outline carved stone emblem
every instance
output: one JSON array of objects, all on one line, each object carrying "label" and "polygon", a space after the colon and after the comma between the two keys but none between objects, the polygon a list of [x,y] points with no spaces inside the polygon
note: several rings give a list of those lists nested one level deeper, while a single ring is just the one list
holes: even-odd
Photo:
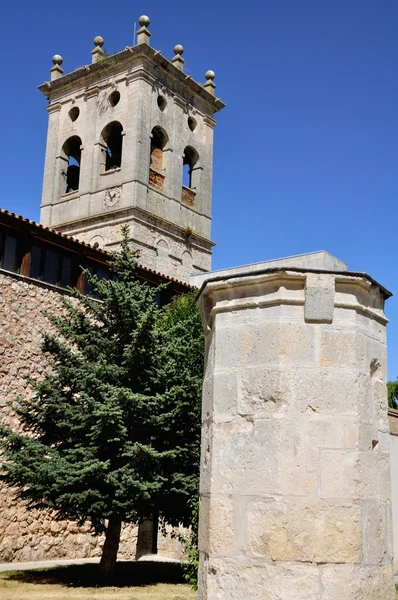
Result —
[{"label": "carved stone emblem", "polygon": [[112,188],[105,191],[104,203],[104,207],[107,209],[114,208],[118,206],[120,201],[121,193],[121,188],[119,187],[114,187],[116,188]]}]

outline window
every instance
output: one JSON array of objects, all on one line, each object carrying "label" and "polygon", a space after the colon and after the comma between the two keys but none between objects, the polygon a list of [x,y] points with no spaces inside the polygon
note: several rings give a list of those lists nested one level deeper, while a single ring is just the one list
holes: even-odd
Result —
[{"label": "window", "polygon": [[157,171],[163,171],[163,151],[168,141],[168,137],[165,131],[160,127],[156,127],[152,130],[151,137],[151,144],[150,167]]},{"label": "window", "polygon": [[30,277],[40,280],[47,283],[64,287],[75,285],[75,278],[73,278],[73,265],[71,257],[60,253],[52,249],[42,247],[34,244],[31,251],[31,258]]},{"label": "window", "polygon": [[151,135],[150,162],[148,185],[153,189],[159,191],[163,191],[165,178],[164,171],[164,149],[168,141],[168,137],[166,133],[162,128],[157,126],[152,130]]},{"label": "window", "polygon": [[48,283],[56,285],[59,281],[59,269],[60,257],[58,253],[48,249],[45,249],[45,256],[43,274],[43,280]]},{"label": "window", "polygon": [[105,171],[110,171],[121,167],[122,155],[123,129],[122,125],[119,122],[115,121],[106,126],[103,131],[101,136],[105,147],[104,149],[105,155]]},{"label": "window", "polygon": [[64,192],[67,193],[79,190],[81,155],[82,140],[77,136],[73,136],[64,143],[62,150],[64,155],[68,162],[68,165],[66,173],[66,184]]},{"label": "window", "polygon": [[196,129],[197,123],[196,119],[192,117],[189,117],[188,120],[188,124],[189,128],[192,132]]},{"label": "window", "polygon": [[69,113],[68,113],[70,118],[72,122],[76,121],[79,116],[80,112],[80,109],[77,107],[72,107],[74,108],[70,109]]},{"label": "window", "polygon": [[196,164],[198,160],[198,154],[195,149],[188,145],[184,150],[183,157],[183,186],[192,189],[193,187],[193,171]]},{"label": "window", "polygon": [[30,277],[37,279],[41,279],[41,261],[42,251],[41,247],[34,245],[31,251],[31,258]]},{"label": "window", "polygon": [[159,108],[162,112],[164,111],[167,105],[167,102],[164,96],[159,95],[157,99],[157,104]]},{"label": "window", "polygon": [[19,272],[18,247],[18,238],[15,236],[4,232],[0,232],[0,267],[6,270],[15,272]]},{"label": "window", "polygon": [[[99,280],[108,279],[110,278],[110,274],[109,269],[105,266],[100,265],[92,263],[87,266],[88,271],[93,275],[96,275]],[[97,295],[93,291],[87,277],[86,277],[84,294],[95,297]]]},{"label": "window", "polygon": [[120,99],[120,92],[115,90],[115,91],[110,94],[108,100],[111,106],[113,107],[117,105],[119,103]]}]

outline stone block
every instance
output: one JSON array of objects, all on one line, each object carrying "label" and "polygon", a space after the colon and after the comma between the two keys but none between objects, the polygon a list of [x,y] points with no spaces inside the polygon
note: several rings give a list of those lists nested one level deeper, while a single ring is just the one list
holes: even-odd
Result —
[{"label": "stone block", "polygon": [[327,565],[321,569],[321,579],[323,590],[321,600],[395,600],[395,590],[392,581],[392,566],[377,567],[357,565],[353,566],[345,565]]},{"label": "stone block", "polygon": [[267,420],[254,422],[242,419],[241,422],[226,423],[213,425],[213,434],[211,445],[211,488],[215,494],[257,494],[261,496],[275,492],[277,485],[279,446],[277,442],[278,429],[277,424],[272,420]]},{"label": "stone block", "polygon": [[199,577],[199,600],[285,600],[294,596],[294,600],[320,600],[320,591],[318,570],[315,565],[271,564],[264,563],[258,564],[248,563],[243,557],[234,561],[218,559],[202,560]]},{"label": "stone block", "polygon": [[373,401],[375,417],[379,423],[388,426],[388,405],[387,390],[385,381],[381,379],[376,378],[372,378],[371,384],[372,388],[373,396]]},{"label": "stone block", "polygon": [[224,370],[232,365],[239,367],[285,364],[314,365],[315,355],[314,331],[311,327],[274,323],[263,324],[260,320],[257,327],[250,326],[237,328],[221,328],[216,332],[217,346],[226,349],[217,358],[216,370]]},{"label": "stone block", "polygon": [[238,402],[239,415],[254,415],[258,418],[289,409],[291,393],[290,391],[291,385],[289,374],[282,369],[273,368],[256,367],[242,371],[240,379],[240,392]]},{"label": "stone block", "polygon": [[251,556],[270,559],[274,561],[297,562],[355,563],[362,561],[362,538],[361,509],[357,505],[316,501],[284,500],[273,501],[254,500],[247,505],[246,524],[246,553]]},{"label": "stone block", "polygon": [[200,503],[200,532],[199,537],[200,541],[199,550],[214,557],[229,557],[235,555],[237,551],[237,525],[236,504],[234,498],[223,496],[202,496]]},{"label": "stone block", "polygon": [[321,448],[338,449],[354,449],[358,447],[359,433],[359,428],[355,417],[322,416],[315,413],[311,416],[309,423],[309,445]]},{"label": "stone block", "polygon": [[386,344],[376,340],[370,337],[366,336],[366,364],[372,377],[380,380],[386,383],[387,375],[387,349]]},{"label": "stone block", "polygon": [[232,420],[238,413],[238,376],[236,372],[218,372],[214,375],[213,386],[213,413],[215,421],[222,420]]},{"label": "stone block", "polygon": [[354,451],[346,450],[322,450],[320,456],[320,498],[333,499],[358,500],[361,496],[361,481],[360,476],[359,453]]},{"label": "stone block", "polygon": [[371,422],[373,418],[371,395],[368,384],[369,376],[363,373],[348,370],[300,368],[291,370],[290,375],[292,383],[291,388],[291,401],[290,412],[297,413],[336,415],[357,417],[361,420],[366,419]]},{"label": "stone block", "polygon": [[302,415],[295,418],[280,418],[278,425],[278,452],[277,456],[278,462],[278,486],[275,492],[290,496],[306,497],[315,495],[317,491],[318,481],[317,473],[307,467],[309,456],[308,423],[308,417]]},{"label": "stone block", "polygon": [[389,508],[386,503],[369,502],[364,506],[363,511],[364,533],[363,537],[364,543],[364,560],[367,565],[379,565],[391,560],[393,555],[389,555],[389,549],[386,543],[387,527],[387,511]]},{"label": "stone block", "polygon": [[321,367],[343,367],[346,369],[351,368],[359,370],[364,368],[365,358],[365,339],[363,335],[358,332],[354,332],[341,330],[334,330],[326,329],[324,325],[321,334],[319,363]]},{"label": "stone block", "polygon": [[304,309],[305,321],[309,323],[333,323],[334,306],[335,286],[334,277],[329,274],[322,274],[308,273],[306,277],[305,305]]}]

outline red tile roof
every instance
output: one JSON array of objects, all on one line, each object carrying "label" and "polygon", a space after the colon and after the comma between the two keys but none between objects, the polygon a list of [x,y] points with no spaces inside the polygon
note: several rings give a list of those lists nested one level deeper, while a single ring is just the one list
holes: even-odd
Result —
[{"label": "red tile roof", "polygon": [[[17,219],[19,221],[27,223],[34,228],[40,229],[60,237],[61,238],[75,243],[94,251],[102,254],[110,258],[112,254],[105,250],[94,246],[51,228],[45,226],[20,215],[11,212],[5,209],[0,209],[0,213],[9,217]],[[177,284],[192,290],[196,288],[187,283],[151,269],[140,264],[136,264],[139,270]]]}]

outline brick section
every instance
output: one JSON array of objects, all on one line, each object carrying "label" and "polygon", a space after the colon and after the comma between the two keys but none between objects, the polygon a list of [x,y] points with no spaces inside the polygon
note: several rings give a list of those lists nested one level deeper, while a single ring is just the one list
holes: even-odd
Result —
[{"label": "brick section", "polygon": [[163,191],[164,187],[164,184],[165,176],[151,168],[149,171],[149,186],[156,190]]},{"label": "brick section", "polygon": [[153,148],[151,152],[151,160],[150,167],[152,168],[156,171],[162,171],[163,169],[163,150],[160,148]]},{"label": "brick section", "polygon": [[388,411],[388,417],[390,429],[390,433],[398,436],[398,410],[392,409],[390,408]]},{"label": "brick section", "polygon": [[184,186],[182,186],[182,203],[187,205],[188,206],[193,206],[195,202],[195,198],[196,194],[193,190]]}]

